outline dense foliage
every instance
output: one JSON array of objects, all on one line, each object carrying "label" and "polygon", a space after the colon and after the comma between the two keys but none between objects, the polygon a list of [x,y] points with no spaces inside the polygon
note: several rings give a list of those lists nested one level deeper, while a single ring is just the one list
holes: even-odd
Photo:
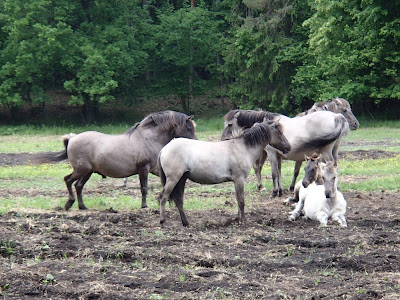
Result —
[{"label": "dense foliage", "polygon": [[307,108],[315,101],[341,96],[349,100],[359,113],[390,112],[392,117],[399,115],[400,85],[400,0],[389,1],[377,0],[170,0],[1,0],[0,8],[0,103],[12,112],[24,104],[41,105],[52,101],[49,91],[62,89],[69,93],[71,105],[81,106],[86,121],[91,122],[101,104],[118,102],[132,105],[139,98],[156,99],[174,97],[179,100],[184,111],[191,111],[191,101],[200,95],[212,97],[229,96],[235,106],[245,108],[259,108],[291,114]]}]

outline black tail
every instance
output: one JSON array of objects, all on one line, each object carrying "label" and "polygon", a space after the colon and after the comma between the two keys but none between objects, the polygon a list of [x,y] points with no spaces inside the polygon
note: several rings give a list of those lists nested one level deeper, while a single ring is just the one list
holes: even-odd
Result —
[{"label": "black tail", "polygon": [[[173,200],[176,206],[179,207],[183,207],[183,198],[185,186],[186,181],[188,177],[186,173],[185,172],[172,191],[170,195],[170,199],[168,200]],[[166,182],[166,176],[162,167],[160,163],[160,155],[158,158],[158,162],[160,169],[160,176],[162,185],[165,186]]]},{"label": "black tail", "polygon": [[340,137],[341,137],[348,133],[349,129],[349,125],[347,121],[343,116],[338,114],[335,119],[336,125],[336,130],[332,132],[326,136],[317,138],[310,141],[304,142],[300,150],[306,151],[314,149],[323,147],[330,144],[336,140]]},{"label": "black tail", "polygon": [[33,164],[51,163],[55,163],[63,161],[67,159],[68,159],[67,151],[68,145],[70,138],[75,135],[71,134],[63,136],[63,141],[65,149],[65,150],[57,152],[47,152],[36,154],[32,160]]}]

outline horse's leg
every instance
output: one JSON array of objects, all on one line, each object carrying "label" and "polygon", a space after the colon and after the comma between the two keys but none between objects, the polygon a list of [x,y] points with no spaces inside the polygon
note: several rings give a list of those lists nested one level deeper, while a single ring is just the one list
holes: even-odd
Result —
[{"label": "horse's leg", "polygon": [[275,197],[278,195],[279,189],[279,166],[278,159],[279,161],[278,154],[274,152],[268,152],[268,159],[270,163],[271,167],[272,176],[273,184],[273,191],[271,197]]},{"label": "horse's leg", "polygon": [[339,147],[341,143],[341,138],[338,138],[335,143],[332,150],[332,154],[334,163],[337,164],[338,162],[338,157]]},{"label": "horse's leg", "polygon": [[141,188],[142,200],[141,208],[147,208],[146,197],[147,197],[148,187],[148,182],[149,166],[146,166],[146,167],[140,170],[139,173],[139,179]]},{"label": "horse's leg", "polygon": [[341,225],[339,226],[346,227],[347,227],[347,222],[345,217],[341,212],[337,212],[333,214],[332,215],[332,220],[336,221]]},{"label": "horse's leg", "polygon": [[160,221],[161,227],[164,227],[165,225],[166,219],[165,208],[166,202],[167,202],[169,198],[171,193],[176,185],[178,181],[179,180],[171,180],[167,178],[165,185],[162,192],[160,196]]},{"label": "horse's leg", "polygon": [[[299,199],[297,204],[294,210],[290,213],[289,220],[291,221],[295,221],[300,215],[304,207],[304,203],[306,196],[305,198],[304,192]],[[299,191],[298,192],[300,195]]]},{"label": "horse's leg", "polygon": [[319,212],[316,216],[320,223],[320,226],[327,226],[328,222],[328,215],[324,212]]},{"label": "horse's leg", "polygon": [[267,159],[267,154],[264,150],[259,158],[258,158],[253,166],[257,180],[257,186],[258,190],[262,190],[263,189],[261,173],[262,169],[266,159]]},{"label": "horse's leg", "polygon": [[302,164],[302,161],[296,161],[295,164],[293,178],[289,189],[291,193],[292,192],[294,191],[294,189],[296,182],[297,178],[299,174],[300,169]]},{"label": "horse's leg", "polygon": [[282,158],[279,154],[278,157],[278,196],[281,197],[283,193],[282,182],[281,169],[282,171]]},{"label": "horse's leg", "polygon": [[235,186],[236,196],[238,204],[238,216],[239,222],[245,222],[245,217],[244,208],[245,204],[244,199],[244,180],[242,179],[238,179],[234,181]]},{"label": "horse's leg", "polygon": [[89,173],[80,178],[75,184],[75,187],[77,195],[79,209],[84,210],[88,208],[84,205],[82,195],[82,191],[85,184],[89,179],[93,172],[89,172]]},{"label": "horse's leg", "polygon": [[72,184],[79,178],[76,174],[75,172],[72,173],[64,177],[64,180],[66,184],[69,195],[69,199],[67,201],[65,205],[65,210],[69,210],[75,201],[75,197],[72,188]]}]

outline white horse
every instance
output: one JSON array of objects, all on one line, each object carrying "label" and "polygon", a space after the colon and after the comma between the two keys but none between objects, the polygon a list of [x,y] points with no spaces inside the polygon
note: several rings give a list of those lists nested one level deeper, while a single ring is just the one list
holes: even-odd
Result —
[{"label": "white horse", "polygon": [[317,184],[316,180],[308,184],[302,181],[298,182],[295,187],[295,194],[298,193],[299,201],[296,205],[295,209],[291,212],[289,220],[292,221],[296,220],[303,211],[305,217],[320,222],[321,226],[326,226],[329,218],[339,223],[343,227],[347,227],[347,224],[345,216],[347,203],[342,193],[337,188],[337,166],[332,162],[321,163],[321,172],[323,184]]},{"label": "white horse", "polygon": [[320,153],[325,161],[333,161],[336,163],[338,159],[338,150],[343,136],[349,132],[349,124],[345,117],[341,114],[337,114],[329,111],[319,111],[300,117],[292,118],[279,114],[261,111],[246,111],[234,110],[225,115],[225,127],[222,135],[222,139],[227,138],[240,129],[249,127],[265,118],[273,120],[279,120],[284,134],[288,140],[291,146],[291,151],[284,153],[269,145],[265,148],[272,170],[273,188],[272,197],[278,196],[282,196],[281,169],[281,163],[282,159],[291,160],[298,162],[304,161],[304,155],[310,155],[315,152]]},{"label": "white horse", "polygon": [[235,186],[236,196],[238,204],[238,216],[239,222],[245,222],[244,207],[244,183],[255,161],[260,155],[267,144],[271,144],[283,153],[290,151],[290,146],[286,138],[282,133],[280,124],[278,122],[268,121],[270,122],[256,123],[253,127],[246,130],[238,137],[223,141],[215,142],[200,141],[181,138],[174,139],[161,150],[159,157],[159,163],[161,170],[161,177],[164,188],[160,196],[160,223],[163,227],[166,220],[165,213],[165,204],[169,198],[173,199],[180,213],[182,224],[188,226],[188,222],[183,207],[183,197],[186,180],[189,179],[195,182],[203,184],[215,184],[224,182],[233,181]]}]

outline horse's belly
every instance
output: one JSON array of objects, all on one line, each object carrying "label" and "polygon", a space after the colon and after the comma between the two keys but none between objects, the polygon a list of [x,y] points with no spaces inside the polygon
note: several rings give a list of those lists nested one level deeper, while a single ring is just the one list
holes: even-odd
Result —
[{"label": "horse's belly", "polygon": [[225,182],[232,181],[230,178],[226,177],[225,178],[219,177],[209,177],[211,176],[205,177],[193,176],[189,176],[189,179],[197,183],[204,184],[216,184]]}]

